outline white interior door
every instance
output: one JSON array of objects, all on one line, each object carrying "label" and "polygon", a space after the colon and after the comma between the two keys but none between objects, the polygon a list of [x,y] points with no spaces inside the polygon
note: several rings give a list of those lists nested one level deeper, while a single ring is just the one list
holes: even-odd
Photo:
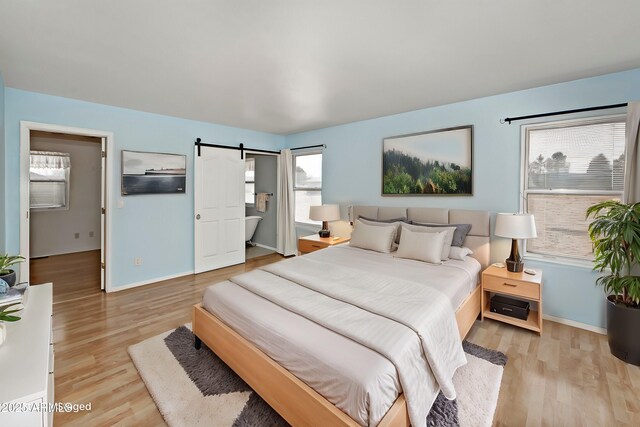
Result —
[{"label": "white interior door", "polygon": [[236,150],[207,147],[201,147],[200,157],[196,146],[195,157],[194,204],[194,245],[195,262],[194,271],[198,273],[245,262],[244,242],[245,232],[244,177],[245,162],[240,157],[240,152]]},{"label": "white interior door", "polygon": [[101,240],[100,249],[100,278],[101,290],[105,290],[106,260],[105,262],[106,246],[106,238],[105,240],[106,232],[106,178],[106,138],[102,137],[101,140],[101,212],[100,242]]}]

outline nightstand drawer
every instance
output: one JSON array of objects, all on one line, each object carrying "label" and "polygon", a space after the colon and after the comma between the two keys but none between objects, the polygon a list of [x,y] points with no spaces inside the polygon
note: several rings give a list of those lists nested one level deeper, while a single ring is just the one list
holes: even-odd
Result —
[{"label": "nightstand drawer", "polygon": [[483,275],[483,289],[486,291],[490,291],[514,295],[537,300],[540,300],[540,288],[539,284],[507,279],[485,275]]},{"label": "nightstand drawer", "polygon": [[306,253],[313,252],[317,250],[326,248],[328,246],[327,245],[321,242],[314,241],[302,239],[299,239],[298,244],[298,250],[302,253]]}]

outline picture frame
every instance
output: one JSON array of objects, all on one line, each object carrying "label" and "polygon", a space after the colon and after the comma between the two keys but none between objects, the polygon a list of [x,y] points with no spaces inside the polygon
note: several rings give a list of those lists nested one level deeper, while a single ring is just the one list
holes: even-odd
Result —
[{"label": "picture frame", "polygon": [[163,153],[122,150],[121,158],[122,164],[121,195],[125,196],[147,194],[173,194],[186,192],[186,155]]},{"label": "picture frame", "polygon": [[382,196],[473,196],[473,125],[467,125],[383,138],[382,167]]}]

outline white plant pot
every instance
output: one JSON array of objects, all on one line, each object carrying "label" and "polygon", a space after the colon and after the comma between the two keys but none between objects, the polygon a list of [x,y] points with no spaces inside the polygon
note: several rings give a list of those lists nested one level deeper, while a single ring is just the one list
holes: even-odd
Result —
[{"label": "white plant pot", "polygon": [[2,346],[6,338],[6,326],[4,322],[0,321],[0,346]]}]

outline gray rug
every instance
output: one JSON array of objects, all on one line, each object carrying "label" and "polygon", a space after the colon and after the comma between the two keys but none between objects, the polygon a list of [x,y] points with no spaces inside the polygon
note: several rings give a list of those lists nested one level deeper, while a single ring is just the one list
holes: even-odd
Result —
[{"label": "gray rug", "polygon": [[[288,426],[286,422],[222,361],[204,345],[201,350],[195,350],[193,343],[194,337],[190,329],[184,326],[130,347],[129,352],[166,422],[172,427],[204,425],[229,427]],[[463,344],[469,363],[457,371],[454,381],[459,399],[450,402],[441,393],[437,398],[427,419],[427,426],[472,426],[491,425],[496,405],[503,368],[507,360],[506,356],[499,352],[487,349],[465,341]]]}]

